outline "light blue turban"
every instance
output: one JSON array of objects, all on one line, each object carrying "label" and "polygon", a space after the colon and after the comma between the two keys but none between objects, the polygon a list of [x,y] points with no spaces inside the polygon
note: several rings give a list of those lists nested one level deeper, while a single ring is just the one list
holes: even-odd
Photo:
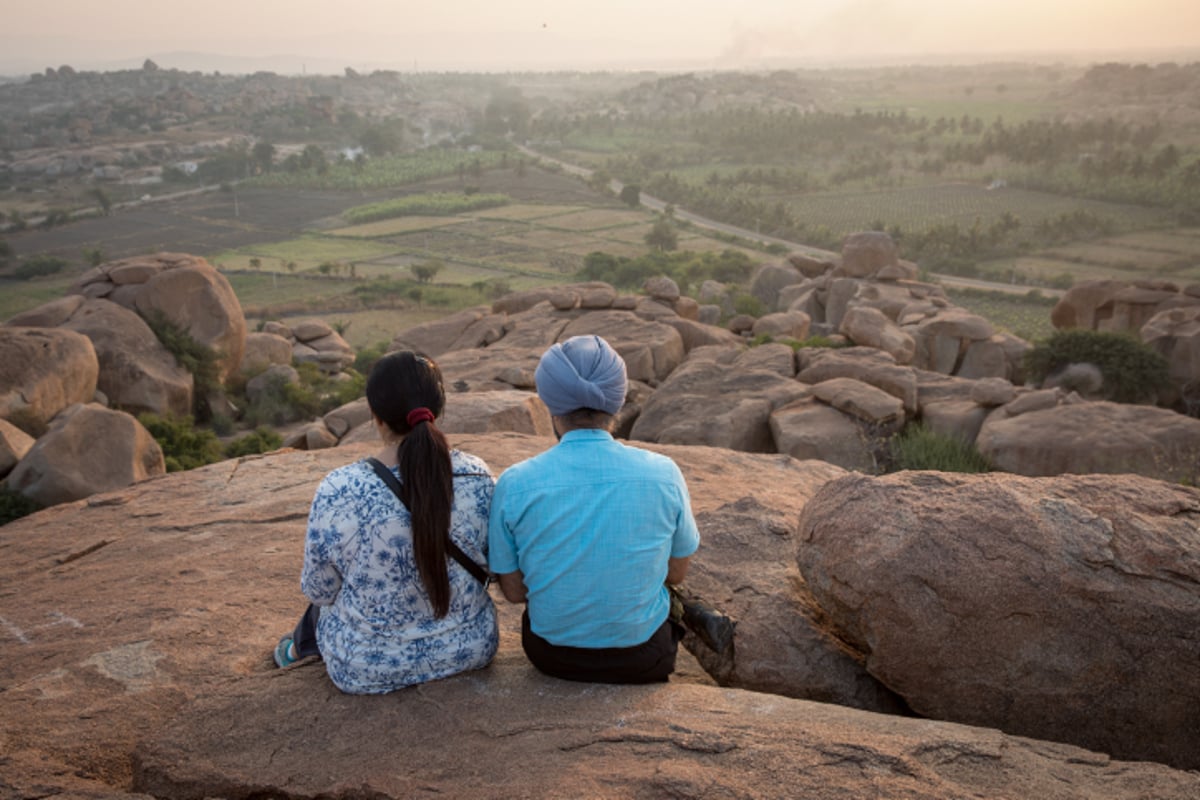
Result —
[{"label": "light blue turban", "polygon": [[535,375],[538,394],[553,416],[562,416],[579,409],[591,408],[615,415],[624,404],[627,385],[626,366],[620,355],[601,337],[594,335],[581,335],[551,346],[540,360]]}]

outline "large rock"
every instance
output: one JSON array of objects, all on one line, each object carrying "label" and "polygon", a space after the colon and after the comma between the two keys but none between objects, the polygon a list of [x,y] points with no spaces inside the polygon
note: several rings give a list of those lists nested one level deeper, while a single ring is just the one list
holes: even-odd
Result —
[{"label": "large rock", "polygon": [[799,370],[797,377],[802,383],[815,384],[835,378],[852,378],[874,386],[902,400],[907,413],[915,414],[919,407],[918,373],[910,367],[897,365],[894,357],[886,352],[869,347],[852,347],[848,348],[805,348],[798,351]]},{"label": "large rock", "polygon": [[857,345],[875,348],[885,351],[899,364],[909,364],[913,359],[916,347],[915,341],[880,310],[866,305],[848,308],[842,319],[839,331]]},{"label": "large rock", "polygon": [[228,378],[238,370],[243,356],[247,329],[241,306],[234,291],[223,275],[201,258],[167,258],[162,253],[156,258],[163,268],[143,284],[134,301],[135,308],[145,318],[160,314],[186,331],[193,339],[216,352],[223,377]]},{"label": "large rock", "polygon": [[437,360],[442,376],[447,393],[520,389],[533,391],[536,387],[535,372],[545,348],[496,347],[496,348],[455,350],[446,353]]},{"label": "large rock", "polygon": [[882,231],[866,231],[848,235],[843,242],[841,263],[838,271],[845,276],[863,278],[873,276],[885,267],[897,265],[899,261],[898,250],[891,236]]},{"label": "large rock", "polygon": [[1081,328],[1087,330],[1108,329],[1113,312],[1113,299],[1122,290],[1128,286],[1127,282],[1104,279],[1078,282],[1065,292],[1052,309],[1050,318],[1053,326],[1058,329]]},{"label": "large rock", "polygon": [[802,511],[799,566],[812,592],[846,642],[865,657],[868,671],[925,716],[999,728],[1009,733],[1073,743],[1124,758],[1154,760],[1189,769],[1200,767],[1200,705],[1189,700],[1200,693],[1200,490],[1132,476],[1065,476],[1037,479],[994,473],[980,476],[908,472],[876,478],[852,475],[827,483]]},{"label": "large rock", "polygon": [[99,362],[91,340],[76,331],[6,325],[0,327],[0,419],[22,418],[36,428],[44,425],[63,409],[73,404],[91,402],[96,391],[99,372]]},{"label": "large rock", "polygon": [[762,336],[774,338],[779,337],[802,341],[808,337],[811,321],[809,315],[801,311],[784,311],[765,315],[758,319],[752,327],[751,332],[755,337]]},{"label": "large rock", "polygon": [[87,273],[73,285],[71,291],[91,298],[104,297],[136,312],[148,320],[159,314],[188,333],[193,339],[217,353],[222,378],[229,377],[239,369],[244,350],[247,328],[240,303],[226,278],[203,258],[180,253],[159,253],[153,255],[139,256],[103,264]]},{"label": "large rock", "polygon": [[[977,439],[977,448],[997,469],[1029,476],[1099,473],[1132,473],[1174,481],[1197,481],[1200,477],[1200,420],[1157,407],[1120,404],[1100,401],[1058,405],[1012,416],[1005,412],[993,414],[982,426]],[[1015,400],[1012,405],[1032,399],[1042,393],[1031,393]]]},{"label": "large rock", "polygon": [[771,412],[769,416],[769,427],[775,450],[800,460],[820,460],[844,469],[873,472],[878,466],[873,444],[865,425],[857,419],[813,398],[804,398],[789,403]]},{"label": "large rock", "polygon": [[645,320],[629,312],[610,310],[587,313],[566,325],[558,337],[559,342],[578,335],[594,334],[603,338],[624,358],[629,379],[643,381],[654,384],[670,375],[683,360],[685,355],[682,337],[674,327],[663,323]]},{"label": "large rock", "polygon": [[554,433],[550,413],[535,393],[515,390],[493,391],[448,394],[443,417],[438,422],[438,426],[447,433],[478,433],[511,432],[553,437]]},{"label": "large rock", "polygon": [[788,263],[771,263],[763,265],[757,269],[752,278],[750,285],[750,293],[762,303],[764,308],[769,311],[779,310],[778,300],[780,291],[785,287],[802,282],[805,278],[798,269]]},{"label": "large rock", "polygon": [[136,313],[105,299],[91,299],[84,302],[60,329],[73,330],[86,336],[92,341],[99,363],[97,386],[105,395],[112,406],[136,413],[147,411],[162,416],[181,417],[192,413],[194,381],[192,376],[161,343],[147,323]]},{"label": "large rock", "polygon": [[147,430],[132,415],[93,404],[80,404],[68,409],[55,418],[48,432],[39,438],[7,477],[5,486],[45,505],[63,503],[127,486],[165,472],[164,456],[160,447]]},{"label": "large rock", "polygon": [[[331,469],[377,451],[373,445],[248,457],[160,478],[80,504],[59,506],[0,527],[0,639],[2,646],[3,787],[12,797],[148,797],[403,797],[434,790],[451,797],[759,796],[960,798],[964,796],[1191,799],[1200,791],[1200,777],[1153,764],[1118,763],[1101,754],[947,723],[909,719],[694,683],[684,674],[661,686],[625,687],[569,683],[538,675],[519,650],[519,607],[501,603],[501,651],[491,668],[377,698],[338,694],[318,663],[273,670],[268,651],[304,608],[297,581],[308,505],[320,478]],[[701,516],[735,504],[776,475],[780,458],[746,455],[727,463],[720,451],[666,447],[694,487],[693,506]],[[451,438],[454,445],[484,458],[496,472],[551,445],[551,440],[511,434]],[[770,538],[784,485],[764,495],[773,515],[742,535]],[[757,515],[743,502],[749,526]]]},{"label": "large rock", "polygon": [[1168,363],[1168,374],[1188,413],[1193,416],[1200,416],[1200,305],[1187,308],[1178,308],[1158,313],[1143,325],[1139,333],[1141,340],[1164,356]]},{"label": "large rock", "polygon": [[[919,368],[952,375],[958,374],[963,365],[965,357],[972,344],[990,340],[995,333],[990,321],[960,308],[947,308],[907,329],[916,342],[916,352],[912,364]],[[1008,377],[1003,375],[981,375],[977,377]]]},{"label": "large rock", "polygon": [[255,332],[247,334],[244,354],[241,364],[241,371],[248,376],[254,376],[274,365],[291,366],[293,353],[293,345],[287,338],[273,333]]},{"label": "large rock", "polygon": [[19,428],[0,418],[0,478],[5,477],[28,452],[36,440]]},{"label": "large rock", "polygon": [[389,346],[389,351],[410,350],[433,357],[437,357],[453,348],[457,340],[472,326],[487,317],[493,316],[487,306],[472,307],[448,316],[406,329],[395,336]]},{"label": "large rock", "polygon": [[806,394],[807,387],[772,370],[745,366],[758,357],[752,351],[739,351],[724,347],[704,347],[691,352],[685,362],[664,381],[646,403],[631,432],[631,439],[676,444],[701,444],[751,452],[774,452],[768,420],[772,410]]}]

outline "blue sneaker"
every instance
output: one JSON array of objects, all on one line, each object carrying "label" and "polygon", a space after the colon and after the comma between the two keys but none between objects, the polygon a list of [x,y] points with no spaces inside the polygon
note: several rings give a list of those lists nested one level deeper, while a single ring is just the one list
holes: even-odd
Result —
[{"label": "blue sneaker", "polygon": [[291,636],[284,636],[279,642],[274,650],[273,656],[275,664],[280,668],[286,667],[296,662],[298,659],[291,654],[295,651],[292,647],[293,639]]}]

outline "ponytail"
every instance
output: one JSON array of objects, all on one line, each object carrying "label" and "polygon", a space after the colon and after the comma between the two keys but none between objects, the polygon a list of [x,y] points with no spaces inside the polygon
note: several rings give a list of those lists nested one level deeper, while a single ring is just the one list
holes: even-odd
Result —
[{"label": "ponytail", "polygon": [[431,360],[407,351],[386,355],[373,368],[367,383],[367,397],[371,412],[395,432],[404,436],[398,452],[401,481],[401,499],[411,516],[414,558],[420,579],[436,617],[441,618],[448,614],[451,594],[447,563],[451,509],[453,501],[453,475],[448,441],[434,423],[444,408],[444,392],[440,370]]}]

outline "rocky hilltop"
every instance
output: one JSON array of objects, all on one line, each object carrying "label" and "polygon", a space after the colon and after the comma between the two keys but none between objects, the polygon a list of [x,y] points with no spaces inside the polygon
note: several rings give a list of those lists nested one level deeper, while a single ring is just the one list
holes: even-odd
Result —
[{"label": "rocky hilltop", "polygon": [[[1006,546],[1004,524],[988,515],[972,529],[948,492],[964,488],[936,474],[906,473],[883,480],[852,474],[827,463],[697,446],[645,445],[676,458],[690,484],[704,542],[696,561],[692,590],[736,619],[734,652],[723,654],[722,689],[691,667],[668,685],[635,688],[566,683],[541,676],[522,657],[516,608],[502,604],[501,654],[484,670],[381,697],[349,697],[335,691],[318,663],[273,670],[269,649],[303,607],[297,581],[308,502],[326,471],[372,452],[373,444],[310,451],[282,451],[154,478],[124,489],[57,506],[0,528],[0,783],[5,797],[407,797],[424,792],[487,797],[898,797],[1195,798],[1200,792],[1194,757],[1200,737],[1196,706],[1200,591],[1199,491],[1129,476],[1041,479],[986,475],[969,483],[971,501],[1038,514],[1038,528]],[[1136,683],[1138,710],[1103,692],[1091,697],[1096,712],[1117,707],[1123,721],[1109,743],[1131,760],[996,730],[1002,723],[978,721],[993,707],[1014,707],[1019,692],[1054,718],[1055,704],[1025,681],[988,703],[963,693],[993,659],[1011,664],[1010,677],[1037,664],[1066,691],[1097,677],[1076,650],[1055,651],[1054,627],[1040,618],[1062,604],[1079,609],[1076,625],[1106,630],[1111,646],[1130,655],[1167,647],[1175,656],[1154,657],[1153,679]],[[495,472],[554,443],[543,436],[496,433],[454,436],[454,445],[485,458]],[[994,558],[1040,541],[1046,550],[1030,558],[1046,575],[1077,561],[1080,578],[1022,592],[1015,611],[1002,603],[1025,583],[1026,562]],[[983,630],[969,637],[990,602],[995,625],[1017,625],[1031,643],[1017,658],[982,650]],[[920,549],[959,542],[954,557],[973,562],[993,576],[955,587],[946,572],[951,564]],[[971,717],[979,727],[912,717],[903,707]],[[730,687],[769,681],[793,697]],[[1141,637],[1115,623],[1123,612],[1132,625],[1158,619]],[[890,571],[903,590],[859,583]],[[1118,499],[1108,506],[1090,498],[1099,482]],[[881,504],[891,504],[897,532],[881,526]],[[904,629],[915,637],[907,651],[895,644]],[[944,681],[941,709],[926,697]],[[718,659],[690,640],[702,662]],[[941,624],[936,607],[963,625]]]}]

